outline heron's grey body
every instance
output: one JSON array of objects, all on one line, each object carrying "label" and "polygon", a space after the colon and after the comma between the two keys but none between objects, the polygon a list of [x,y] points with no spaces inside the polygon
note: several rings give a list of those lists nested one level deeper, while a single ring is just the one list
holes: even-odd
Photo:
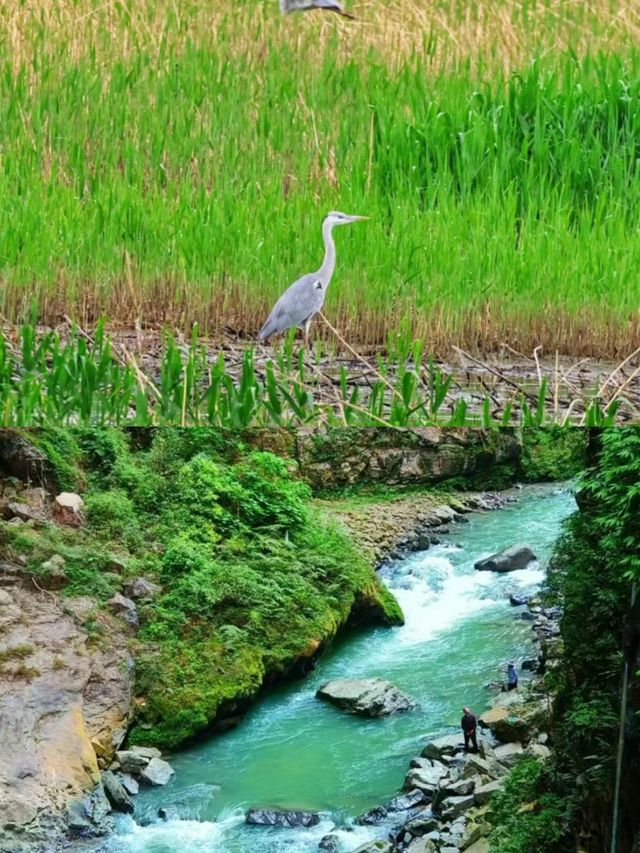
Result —
[{"label": "heron's grey body", "polygon": [[338,212],[331,212],[324,218],[322,230],[325,247],[325,255],[321,267],[315,272],[304,275],[291,285],[277,301],[264,325],[258,335],[258,340],[264,340],[275,334],[280,334],[293,327],[302,327],[305,333],[305,343],[307,343],[310,325],[313,318],[322,308],[328,287],[335,268],[336,252],[332,232],[335,225],[357,221],[366,217],[348,215]]},{"label": "heron's grey body", "polygon": [[318,9],[332,11],[344,17],[353,18],[354,16],[346,12],[340,0],[280,0],[280,8],[281,12],[286,13],[297,11],[304,11]]}]

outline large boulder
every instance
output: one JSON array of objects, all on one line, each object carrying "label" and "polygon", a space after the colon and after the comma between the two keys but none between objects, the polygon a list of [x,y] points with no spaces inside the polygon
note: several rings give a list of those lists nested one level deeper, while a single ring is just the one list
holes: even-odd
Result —
[{"label": "large boulder", "polygon": [[535,553],[526,545],[516,545],[502,551],[480,560],[474,564],[474,568],[480,571],[509,572],[522,569],[537,559]]},{"label": "large boulder", "polygon": [[319,813],[307,811],[283,809],[259,808],[253,808],[248,810],[245,816],[246,823],[250,825],[261,826],[296,827],[312,827],[318,825],[320,821]]},{"label": "large boulder", "polygon": [[490,853],[490,846],[489,841],[485,838],[481,838],[472,844],[472,845],[466,849],[465,853]]},{"label": "large boulder", "polygon": [[376,826],[385,820],[387,816],[387,809],[383,806],[376,806],[356,818],[355,823],[359,825],[372,826]]},{"label": "large boulder", "polygon": [[494,752],[496,760],[506,767],[511,768],[524,756],[524,750],[521,743],[515,742],[511,742],[502,745],[495,748]]},{"label": "large boulder", "polygon": [[129,795],[121,782],[112,771],[104,771],[102,774],[102,783],[106,796],[114,810],[126,813],[133,813],[134,807]]},{"label": "large boulder", "polygon": [[436,766],[411,768],[405,779],[404,786],[406,790],[416,789],[420,790],[429,795],[439,786],[439,782],[446,774],[446,769],[441,765],[434,765]]},{"label": "large boulder", "polygon": [[321,686],[316,695],[320,698],[324,699],[350,713],[371,717],[383,716],[415,707],[416,702],[389,682],[379,678],[369,678],[367,679],[334,679]]},{"label": "large boulder", "polygon": [[427,801],[425,794],[422,790],[417,788],[409,790],[406,794],[397,795],[387,804],[387,811],[393,812],[409,810],[423,804]]},{"label": "large boulder", "polygon": [[138,777],[144,768],[146,768],[152,759],[161,757],[161,751],[154,747],[148,747],[134,746],[126,750],[118,750],[116,753],[116,758],[123,772],[132,774],[134,777]]},{"label": "large boulder", "polygon": [[442,850],[445,848],[438,848],[434,840],[424,837],[422,838],[416,838],[412,840],[407,849],[407,853],[437,853],[438,849]]},{"label": "large boulder", "polygon": [[92,838],[109,834],[113,829],[113,824],[110,817],[111,807],[102,786],[98,785],[92,792],[70,802],[67,807],[67,822],[69,834],[74,838]]},{"label": "large boulder", "polygon": [[474,792],[474,798],[475,804],[480,806],[486,804],[490,799],[492,795],[499,791],[501,791],[503,786],[501,781],[495,780],[486,784],[476,788]]},{"label": "large boulder", "polygon": [[431,759],[440,760],[445,756],[451,756],[465,748],[460,735],[446,735],[428,742],[421,753],[423,757]]},{"label": "large boulder", "polygon": [[421,837],[438,830],[439,825],[439,821],[433,814],[431,809],[427,808],[420,813],[413,817],[402,826],[401,834],[408,833],[415,837]]},{"label": "large boulder", "polygon": [[154,786],[162,786],[168,784],[175,774],[169,763],[160,758],[154,756],[149,762],[141,771],[139,777],[141,781]]},{"label": "large boulder", "polygon": [[42,507],[32,505],[28,503],[24,503],[17,501],[10,501],[6,506],[3,513],[5,517],[9,519],[16,518],[24,522],[30,521],[38,523],[44,523],[47,519],[46,513]]},{"label": "large boulder", "polygon": [[497,740],[504,744],[529,741],[535,728],[533,715],[529,715],[525,716],[518,713],[514,708],[503,718],[495,721],[490,727],[492,733]]},{"label": "large boulder", "polygon": [[76,493],[62,492],[56,496],[53,508],[53,513],[54,517],[58,523],[71,526],[81,526],[84,520],[83,510],[84,502],[82,498]]},{"label": "large boulder", "polygon": [[117,592],[112,598],[108,600],[107,605],[112,613],[123,619],[134,632],[139,626],[139,620],[136,605],[132,600]]},{"label": "large boulder", "polygon": [[494,707],[482,713],[478,719],[479,726],[484,729],[489,729],[498,722],[504,720],[509,716],[509,712],[508,708],[502,707]]},{"label": "large boulder", "polygon": [[440,808],[440,812],[443,819],[448,822],[452,821],[473,807],[474,803],[474,795],[465,795],[459,796],[446,797],[441,804]]}]

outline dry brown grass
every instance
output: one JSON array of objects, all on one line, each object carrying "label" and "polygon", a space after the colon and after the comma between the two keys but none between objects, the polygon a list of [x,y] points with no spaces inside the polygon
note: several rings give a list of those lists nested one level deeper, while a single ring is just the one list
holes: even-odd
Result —
[{"label": "dry brown grass", "polygon": [[44,40],[51,51],[63,44],[65,56],[76,61],[92,49],[108,64],[142,50],[160,54],[191,42],[207,47],[221,38],[234,38],[238,50],[255,59],[265,50],[277,49],[279,42],[298,43],[300,50],[324,52],[329,40],[338,39],[343,60],[356,59],[373,48],[392,64],[420,58],[437,71],[466,65],[493,65],[508,70],[522,65],[534,55],[571,49],[577,53],[624,50],[640,40],[640,4],[635,0],[481,0],[354,0],[348,5],[358,18],[354,23],[321,12],[281,17],[276,0],[139,0],[135,3],[122,0],[1,0],[0,5],[0,38],[15,67],[29,60],[34,46]]}]

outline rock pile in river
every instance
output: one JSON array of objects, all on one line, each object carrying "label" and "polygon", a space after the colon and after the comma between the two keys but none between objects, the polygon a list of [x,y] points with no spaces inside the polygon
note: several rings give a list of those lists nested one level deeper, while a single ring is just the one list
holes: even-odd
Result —
[{"label": "rock pile in river", "polygon": [[252,808],[246,813],[245,818],[246,823],[250,825],[261,826],[294,827],[312,827],[318,825],[320,818],[319,814],[315,812],[285,809],[259,808]]},{"label": "rock pile in river", "polygon": [[416,706],[415,700],[403,693],[391,683],[380,678],[350,679],[333,679],[320,687],[316,695],[320,698],[324,699],[350,713],[371,717],[385,716],[396,712],[408,710]]}]

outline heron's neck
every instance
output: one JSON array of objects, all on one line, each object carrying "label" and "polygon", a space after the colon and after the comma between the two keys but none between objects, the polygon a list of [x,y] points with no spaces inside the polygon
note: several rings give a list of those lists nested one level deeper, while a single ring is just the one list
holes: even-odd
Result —
[{"label": "heron's neck", "polygon": [[333,223],[323,223],[322,231],[325,247],[325,254],[323,262],[318,272],[319,277],[325,286],[329,283],[334,271],[336,256],[335,245],[332,234],[333,227]]}]

